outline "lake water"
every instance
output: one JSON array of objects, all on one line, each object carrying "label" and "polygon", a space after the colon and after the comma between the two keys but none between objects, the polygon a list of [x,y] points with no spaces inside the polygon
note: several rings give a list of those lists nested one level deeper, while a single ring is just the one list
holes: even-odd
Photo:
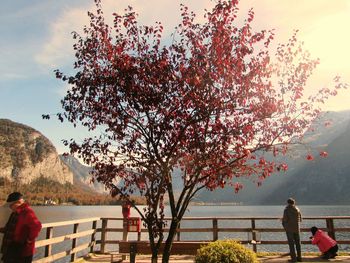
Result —
[{"label": "lake water", "polygon": [[[94,217],[122,217],[121,206],[39,206],[33,208],[41,222],[44,223]],[[189,206],[185,216],[188,217],[282,217],[284,206],[280,206]],[[304,217],[317,216],[350,216],[350,206],[299,206]],[[209,239],[213,238],[211,233],[202,233],[198,234],[190,233],[182,233],[180,237],[184,240],[197,239]],[[259,251],[275,251],[288,252],[288,246],[261,246],[257,247]],[[247,233],[219,233],[219,239],[230,238],[247,239]],[[9,208],[0,207],[0,226],[5,224],[10,213]],[[266,240],[271,239],[286,240],[285,233],[277,233],[269,234],[274,236],[269,237],[263,236],[262,232],[262,239]],[[305,221],[301,225],[308,228],[317,223],[317,227],[325,227],[325,219],[318,223]],[[336,222],[336,227],[350,227],[350,221],[340,222]],[[318,251],[314,246],[304,245],[302,251]],[[276,220],[276,222],[271,222],[265,227],[281,227],[280,221]],[[250,227],[250,221],[240,223],[239,227]],[[205,225],[198,226],[198,222],[188,222],[187,227],[191,227],[191,224],[196,224],[197,227],[207,227]],[[310,233],[302,233],[302,239],[307,240]],[[341,250],[350,250],[349,245],[341,245]],[[230,226],[231,222],[221,223],[220,227]],[[350,239],[347,233],[338,238]],[[137,216],[137,212],[132,209],[131,216]],[[212,226],[209,220],[208,227]],[[42,250],[37,253],[42,254]],[[64,260],[59,262],[65,262]]]},{"label": "lake water", "polygon": [[[121,206],[37,206],[33,208],[41,222],[44,223],[91,217],[122,217]],[[236,217],[280,217],[283,213],[284,206],[189,206],[185,216],[188,217],[225,217],[229,216]],[[303,216],[350,216],[350,206],[299,206]],[[0,225],[3,225],[7,221],[10,211],[8,208],[0,207]],[[137,216],[136,211],[132,210],[131,212],[131,216]]]}]

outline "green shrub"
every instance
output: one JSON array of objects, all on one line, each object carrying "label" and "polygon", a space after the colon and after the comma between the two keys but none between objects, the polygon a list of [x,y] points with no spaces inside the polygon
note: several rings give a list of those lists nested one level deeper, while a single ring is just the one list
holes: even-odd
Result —
[{"label": "green shrub", "polygon": [[195,259],[195,263],[256,263],[258,262],[256,254],[251,250],[245,247],[236,241],[232,240],[219,240],[221,241],[216,241],[209,244],[201,247],[197,252]]}]

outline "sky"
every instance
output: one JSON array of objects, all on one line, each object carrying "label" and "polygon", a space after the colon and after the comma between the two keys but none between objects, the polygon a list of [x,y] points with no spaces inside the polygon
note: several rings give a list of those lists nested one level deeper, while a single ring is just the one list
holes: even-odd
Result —
[{"label": "sky", "polygon": [[[47,120],[41,119],[41,114],[53,114],[61,111],[60,101],[69,87],[63,82],[55,78],[54,70],[59,69],[66,73],[72,72],[72,66],[74,59],[72,31],[81,32],[84,25],[88,24],[87,11],[94,10],[94,0],[30,0],[2,0],[0,12],[0,117],[28,125],[39,131],[52,141],[59,154],[67,151],[60,140],[74,138],[78,139],[89,135],[85,130],[75,129],[67,123],[61,123],[54,118]],[[299,30],[299,40],[304,41],[306,47],[315,58],[320,58],[321,63],[309,81],[307,87],[307,92],[330,85],[334,76],[339,75],[350,84],[350,0],[241,0],[239,6],[239,17],[244,18],[250,8],[255,11],[254,29],[274,29],[276,35],[274,43],[286,42],[292,34],[295,29]],[[107,21],[112,21],[112,13],[121,13],[128,5],[132,6],[139,15],[140,23],[152,25],[155,21],[161,21],[165,28],[164,37],[169,36],[180,20],[180,3],[187,5],[192,10],[201,15],[205,8],[210,9],[216,2],[209,0],[102,0],[102,5]],[[324,106],[324,110],[337,111],[350,109],[350,88],[332,99]]]}]

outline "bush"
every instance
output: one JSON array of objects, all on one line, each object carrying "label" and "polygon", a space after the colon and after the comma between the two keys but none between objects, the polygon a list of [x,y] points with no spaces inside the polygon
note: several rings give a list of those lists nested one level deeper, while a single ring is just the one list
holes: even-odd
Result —
[{"label": "bush", "polygon": [[195,263],[257,263],[258,261],[255,253],[251,250],[245,247],[236,241],[231,240],[216,241],[209,244],[201,247],[197,252],[195,259]]}]

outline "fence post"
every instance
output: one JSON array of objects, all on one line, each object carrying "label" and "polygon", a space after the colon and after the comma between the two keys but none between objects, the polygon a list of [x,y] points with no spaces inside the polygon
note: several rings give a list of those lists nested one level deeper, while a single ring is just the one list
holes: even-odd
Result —
[{"label": "fence post", "polygon": [[[128,241],[128,219],[129,221],[128,217],[123,217],[123,235],[122,240],[124,241]],[[126,260],[126,255],[122,255],[122,260]]]},{"label": "fence post", "polygon": [[[53,227],[48,227],[46,231],[46,239],[51,239],[53,236]],[[52,251],[52,245],[50,244],[48,245],[46,245],[45,248],[45,257],[47,257],[51,255]]]},{"label": "fence post", "polygon": [[213,241],[219,240],[218,239],[218,222],[217,218],[213,218],[213,222],[212,220],[213,226]]},{"label": "fence post", "polygon": [[[252,236],[252,240],[256,241],[256,232],[255,227],[256,229],[255,220],[256,219],[251,219]],[[256,254],[257,250],[257,246],[255,241],[252,245],[253,245],[253,250]]]},{"label": "fence post", "polygon": [[333,218],[327,218],[326,221],[327,228],[328,234],[331,238],[335,239],[334,225]]},{"label": "fence post", "polygon": [[180,235],[181,231],[180,233],[181,225],[179,222],[177,231],[176,235],[177,237],[177,241],[180,241],[181,240],[180,237],[181,239]]},{"label": "fence post", "polygon": [[[76,248],[77,242],[77,238],[73,238],[72,243],[72,251]],[[77,224],[74,224],[73,228],[73,232],[74,234],[78,232],[79,223],[75,223]],[[71,262],[74,262],[76,258],[76,254],[74,251],[71,255]]]},{"label": "fence post", "polygon": [[94,247],[96,240],[96,234],[97,224],[97,220],[94,220],[92,224],[92,228],[94,231],[91,236],[91,244],[90,253],[93,253],[94,251]]},{"label": "fence post", "polygon": [[108,222],[108,219],[103,218],[102,221],[101,238],[101,239],[100,253],[105,253],[105,249],[106,235],[106,230]]},{"label": "fence post", "polygon": [[137,232],[137,240],[140,241],[141,241],[141,231]]}]

